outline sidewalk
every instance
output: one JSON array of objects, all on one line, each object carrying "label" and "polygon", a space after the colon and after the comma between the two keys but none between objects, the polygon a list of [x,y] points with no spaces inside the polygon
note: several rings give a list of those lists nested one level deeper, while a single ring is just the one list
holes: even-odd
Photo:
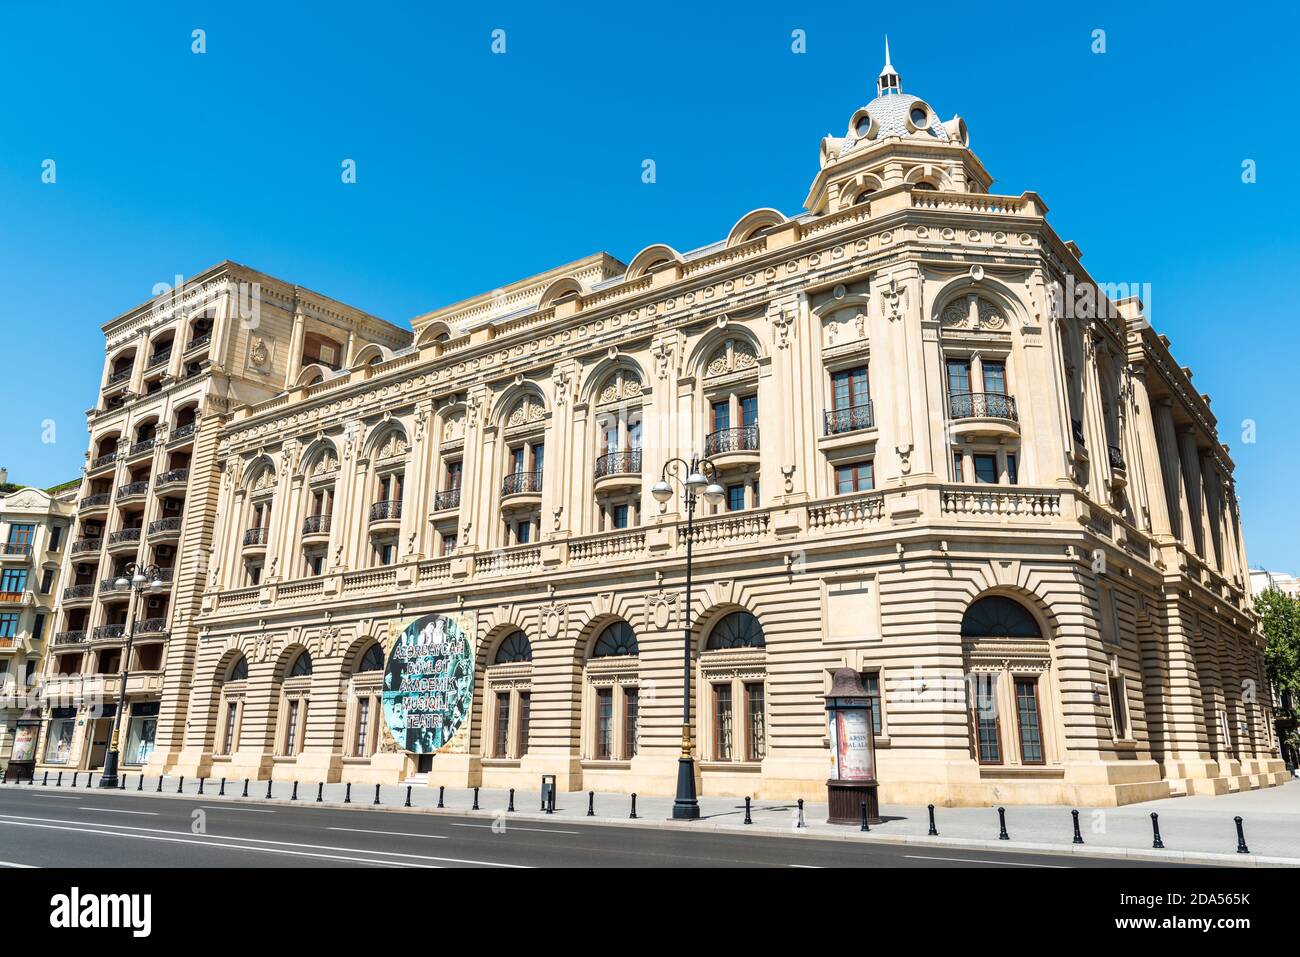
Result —
[{"label": "sidewalk", "polygon": [[[1106,809],[1078,808],[1083,846],[1073,844],[1071,808],[1056,806],[1007,806],[1006,813],[1007,841],[999,840],[998,814],[995,808],[935,808],[937,837],[929,836],[926,807],[881,805],[883,822],[864,834],[857,826],[829,826],[824,803],[804,805],[804,827],[798,827],[798,805],[777,800],[751,803],[752,824],[746,826],[744,798],[700,797],[701,819],[696,822],[671,822],[672,797],[639,795],[636,802],[637,820],[630,819],[632,798],[625,794],[576,792],[558,794],[554,815],[542,814],[539,791],[514,792],[514,812],[507,812],[511,794],[503,789],[479,789],[476,813],[473,789],[447,789],[442,793],[444,811],[520,820],[725,830],[759,835],[996,848],[1148,858],[1154,861],[1194,861],[1242,866],[1267,865],[1300,866],[1300,780],[1282,786],[1219,796],[1182,797]],[[293,782],[248,781],[246,799],[243,780],[226,781],[224,798],[218,779],[203,782],[205,801],[287,801],[293,799]],[[363,809],[375,808],[376,786],[298,783],[296,801],[309,804],[345,805]],[[409,795],[411,811],[437,812],[439,788],[422,785],[386,785],[379,788],[380,807],[404,810]],[[147,777],[140,788],[140,775],[128,771],[121,795],[142,794],[193,798],[199,796],[199,781],[174,778]],[[1249,854],[1238,854],[1234,816],[1241,816]],[[1153,850],[1151,812],[1157,812],[1164,850]],[[41,774],[32,785],[7,783],[6,788],[43,789]],[[85,771],[77,777],[77,789],[90,792]],[[70,791],[72,775],[64,772],[62,792]],[[56,777],[52,775],[44,787],[54,790]],[[589,801],[596,812],[588,817]]]}]

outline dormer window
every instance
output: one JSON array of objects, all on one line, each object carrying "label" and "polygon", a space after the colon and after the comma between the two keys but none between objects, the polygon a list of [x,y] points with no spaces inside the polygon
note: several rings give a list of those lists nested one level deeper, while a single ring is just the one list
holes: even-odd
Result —
[{"label": "dormer window", "polygon": [[923,107],[915,106],[910,110],[910,117],[912,122],[917,128],[923,129],[929,126],[929,118],[928,113]]},{"label": "dormer window", "polygon": [[855,132],[859,138],[866,138],[870,131],[872,123],[870,115],[864,115],[859,118],[855,125]]},{"label": "dormer window", "polygon": [[933,191],[937,188],[932,184],[925,181],[920,181],[913,185],[915,190],[926,190]]}]

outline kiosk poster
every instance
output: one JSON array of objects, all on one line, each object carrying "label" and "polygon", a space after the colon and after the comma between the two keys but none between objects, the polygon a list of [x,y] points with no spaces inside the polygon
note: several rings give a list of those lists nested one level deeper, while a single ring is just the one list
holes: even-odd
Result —
[{"label": "kiosk poster", "polygon": [[40,723],[20,723],[15,730],[10,757],[10,761],[16,763],[33,762],[35,758],[35,751],[37,738],[39,731]]},{"label": "kiosk poster", "polygon": [[399,747],[413,754],[428,754],[455,749],[455,744],[465,737],[457,733],[467,727],[473,701],[474,663],[474,615],[464,613],[451,615],[437,614],[424,616],[405,625],[398,634],[390,650],[385,671],[382,700],[385,721]]},{"label": "kiosk poster", "polygon": [[865,710],[838,710],[830,715],[830,735],[838,781],[874,781],[875,775],[869,712]]}]

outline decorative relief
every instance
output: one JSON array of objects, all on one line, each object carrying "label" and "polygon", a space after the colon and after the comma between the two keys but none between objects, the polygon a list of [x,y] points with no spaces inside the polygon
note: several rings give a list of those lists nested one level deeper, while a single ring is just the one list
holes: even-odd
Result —
[{"label": "decorative relief", "polygon": [[1008,323],[1002,310],[988,301],[974,294],[957,299],[948,304],[942,312],[940,322],[943,327],[953,329],[1003,331],[1007,329]]},{"label": "decorative relief", "polygon": [[374,456],[377,460],[382,460],[400,457],[406,454],[408,447],[405,435],[399,429],[392,429],[384,438],[383,442],[377,449]]},{"label": "decorative relief", "polygon": [[530,394],[523,397],[514,405],[507,418],[506,427],[512,428],[526,425],[541,421],[544,417],[544,408],[539,399]]},{"label": "decorative relief", "polygon": [[466,414],[462,409],[446,416],[443,421],[441,438],[444,443],[450,443],[464,440],[466,431]]},{"label": "decorative relief", "polygon": [[597,405],[604,405],[616,403],[641,397],[643,391],[640,377],[634,370],[619,368],[607,377],[597,397]]},{"label": "decorative relief", "polygon": [[752,346],[743,340],[729,339],[714,352],[706,365],[705,378],[712,378],[755,368],[757,364],[757,356]]}]

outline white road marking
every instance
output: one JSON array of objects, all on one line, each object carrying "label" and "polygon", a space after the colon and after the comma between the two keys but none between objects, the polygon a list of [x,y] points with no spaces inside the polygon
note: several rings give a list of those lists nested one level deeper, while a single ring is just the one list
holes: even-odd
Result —
[{"label": "white road marking", "polygon": [[32,869],[36,867],[36,865],[5,861],[0,861],[0,867],[4,867],[26,869]]},{"label": "white road marking", "polygon": [[79,810],[88,811],[93,811],[109,813],[115,813],[152,816],[160,816],[160,812],[139,811],[103,808],[96,806],[83,806],[78,807]]},{"label": "white road marking", "polygon": [[[576,834],[582,833],[579,831],[542,828],[533,828],[508,824],[504,824],[504,830],[532,831],[543,833]],[[450,826],[478,828],[493,828],[497,826],[493,824],[462,823],[452,822],[447,822]]]},{"label": "white road marking", "polygon": [[395,832],[383,830],[362,829],[339,827],[328,827],[326,830],[375,834],[383,834],[397,836],[406,836],[437,839],[450,839],[446,836],[413,832]]},{"label": "white road marking", "polygon": [[54,799],[83,800],[81,796],[54,794],[37,792],[38,796],[46,798]]},{"label": "white road marking", "polygon": [[1066,869],[1069,865],[1052,865],[1033,863],[991,860],[915,855],[904,855],[905,858],[916,859],[988,864],[1003,866],[1016,866],[1059,869]]},{"label": "white road marking", "polygon": [[792,868],[811,869],[822,869],[822,866],[818,865],[796,864],[789,864],[788,866]]},{"label": "white road marking", "polygon": [[259,809],[242,807],[220,806],[210,806],[204,805],[200,806],[206,809],[223,810],[231,810],[249,813],[276,813],[273,809]]},{"label": "white road marking", "polygon": [[[517,869],[527,869],[527,865],[521,865],[466,859],[461,859],[383,851],[369,848],[360,849],[282,841],[274,841],[226,834],[225,839],[250,842],[256,844],[364,854],[381,854],[385,856],[408,858],[416,860],[469,864]],[[85,822],[13,815],[0,815],[0,823],[20,823],[28,821],[85,826]],[[117,830],[145,832],[149,834],[176,835],[189,836],[190,832],[165,830],[95,822],[97,827],[110,827]],[[186,843],[208,843],[203,841],[186,841]]]}]

